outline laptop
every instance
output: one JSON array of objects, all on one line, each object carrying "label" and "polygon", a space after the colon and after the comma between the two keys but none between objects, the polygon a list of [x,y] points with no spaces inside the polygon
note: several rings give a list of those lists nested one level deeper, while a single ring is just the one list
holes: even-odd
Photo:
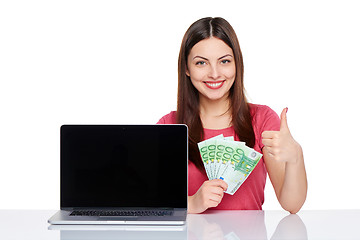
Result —
[{"label": "laptop", "polygon": [[113,224],[158,225],[182,225],[186,223],[187,207],[187,192],[188,130],[186,125],[181,124],[167,125],[62,125],[60,131],[60,210],[47,221],[51,224]]}]

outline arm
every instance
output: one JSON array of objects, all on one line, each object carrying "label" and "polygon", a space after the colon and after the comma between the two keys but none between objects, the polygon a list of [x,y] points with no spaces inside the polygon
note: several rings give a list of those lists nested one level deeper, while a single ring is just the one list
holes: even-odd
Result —
[{"label": "arm", "polygon": [[284,109],[281,115],[281,120],[280,131],[264,131],[262,134],[262,141],[264,145],[263,150],[265,164],[277,197],[280,204],[283,208],[291,213],[295,213],[299,211],[305,201],[307,192],[307,180],[302,149],[300,145],[292,138],[287,124],[286,113],[287,109]]}]

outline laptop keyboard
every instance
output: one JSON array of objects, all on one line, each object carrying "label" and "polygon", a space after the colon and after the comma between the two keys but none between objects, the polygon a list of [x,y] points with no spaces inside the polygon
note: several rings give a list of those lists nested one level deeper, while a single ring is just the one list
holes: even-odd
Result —
[{"label": "laptop keyboard", "polygon": [[173,211],[171,210],[75,210],[69,215],[72,216],[168,216],[172,215]]}]

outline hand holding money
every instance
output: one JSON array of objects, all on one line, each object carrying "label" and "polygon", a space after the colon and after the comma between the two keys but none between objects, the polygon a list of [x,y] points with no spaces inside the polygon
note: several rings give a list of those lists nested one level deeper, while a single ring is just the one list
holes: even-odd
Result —
[{"label": "hand holding money", "polygon": [[286,114],[288,109],[284,108],[280,116],[280,131],[264,131],[262,134],[262,143],[264,144],[264,148],[268,151],[269,155],[273,160],[277,161],[293,163],[297,160],[297,154],[301,149],[300,145],[296,142],[292,136],[288,127]]},{"label": "hand holding money", "polygon": [[227,185],[223,180],[217,179],[212,179],[214,180],[209,180],[204,182],[197,192],[192,196],[189,197],[189,213],[200,213],[211,207],[216,207],[221,201],[223,197],[224,193],[228,186]]}]

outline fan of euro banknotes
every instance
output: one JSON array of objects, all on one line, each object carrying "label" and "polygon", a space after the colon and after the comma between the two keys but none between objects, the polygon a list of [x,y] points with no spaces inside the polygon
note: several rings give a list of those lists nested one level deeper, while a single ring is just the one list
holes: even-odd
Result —
[{"label": "fan of euro banknotes", "polygon": [[261,158],[262,154],[245,145],[245,142],[235,141],[233,137],[224,137],[222,134],[198,143],[198,146],[205,169],[209,180],[216,179],[222,179],[229,185],[225,193],[233,195],[247,178],[253,170]]}]

